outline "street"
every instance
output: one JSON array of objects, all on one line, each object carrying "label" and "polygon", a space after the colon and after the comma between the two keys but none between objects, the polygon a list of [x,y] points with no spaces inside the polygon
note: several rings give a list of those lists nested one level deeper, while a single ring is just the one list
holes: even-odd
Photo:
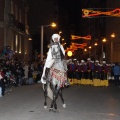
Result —
[{"label": "street", "polygon": [[44,104],[44,97],[42,89],[41,84],[36,84],[32,85],[26,85],[17,87],[13,87],[11,92],[7,92],[4,97],[0,97],[0,120],[120,120],[120,87],[115,87],[112,83],[108,88],[104,87],[83,86],[71,86],[68,88],[63,89],[63,94],[67,107],[63,109],[62,104],[60,99],[59,97],[57,101],[58,109],[59,113],[49,112],[49,108],[50,106],[51,100],[48,99],[48,108],[44,110],[43,102]]}]

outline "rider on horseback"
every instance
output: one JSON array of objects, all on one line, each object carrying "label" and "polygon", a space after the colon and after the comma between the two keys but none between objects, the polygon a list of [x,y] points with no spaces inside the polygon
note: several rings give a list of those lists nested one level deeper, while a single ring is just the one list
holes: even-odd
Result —
[{"label": "rider on horseback", "polygon": [[[56,56],[55,54],[57,54],[57,51],[56,53],[54,49],[53,51],[51,47],[50,47],[48,52],[46,61],[44,67],[41,79],[41,82],[44,84],[46,84],[46,79],[47,81],[48,74],[50,70],[50,69],[52,66],[54,62],[54,56]],[[58,57],[60,56],[61,59],[63,59],[65,55],[65,51],[63,47],[60,43],[60,35],[58,34],[53,34],[52,37],[51,46],[54,45],[58,45],[58,46],[60,50],[60,55],[58,55],[57,56]]]}]

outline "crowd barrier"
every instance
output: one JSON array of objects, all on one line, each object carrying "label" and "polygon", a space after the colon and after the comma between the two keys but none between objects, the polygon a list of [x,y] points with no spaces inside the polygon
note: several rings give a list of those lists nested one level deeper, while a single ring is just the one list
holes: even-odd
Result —
[{"label": "crowd barrier", "polygon": [[98,87],[99,86],[103,86],[108,87],[109,85],[109,80],[105,80],[95,79],[92,80],[88,79],[77,79],[71,78],[73,79],[69,78],[68,79],[68,80],[71,86],[72,85],[88,85]]}]

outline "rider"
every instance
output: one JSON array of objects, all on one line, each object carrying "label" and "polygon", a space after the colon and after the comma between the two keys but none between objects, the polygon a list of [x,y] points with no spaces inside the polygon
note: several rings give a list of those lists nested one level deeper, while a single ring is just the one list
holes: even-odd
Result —
[{"label": "rider", "polygon": [[[51,47],[50,47],[48,52],[47,57],[45,62],[43,71],[41,79],[41,82],[44,84],[46,84],[46,80],[51,67],[52,67],[52,66],[54,62],[54,57],[53,59],[52,54]],[[60,35],[58,34],[53,34],[52,37],[51,46],[55,44],[57,44],[59,46],[60,50],[60,54],[62,59],[63,59],[65,55],[65,51],[63,47],[60,43]]]}]

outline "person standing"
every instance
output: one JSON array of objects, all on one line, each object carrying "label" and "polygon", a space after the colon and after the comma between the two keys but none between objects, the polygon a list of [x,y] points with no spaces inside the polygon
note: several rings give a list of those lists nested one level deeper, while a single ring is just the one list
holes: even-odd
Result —
[{"label": "person standing", "polygon": [[2,67],[0,70],[0,97],[4,96],[5,94],[5,82],[7,81],[4,80],[5,74],[3,71]]},{"label": "person standing", "polygon": [[96,60],[94,65],[93,78],[93,86],[97,86],[95,87],[100,86],[100,79],[101,71],[101,67],[98,60]]},{"label": "person standing", "polygon": [[1,74],[1,70],[0,73],[0,97],[2,97],[2,80],[3,78]]},{"label": "person standing", "polygon": [[94,65],[92,61],[91,62],[91,58],[88,58],[87,61],[86,66],[87,64],[87,75],[86,84],[89,85],[93,85],[93,75]]},{"label": "person standing", "polygon": [[120,74],[120,67],[118,63],[119,62],[116,62],[114,68],[113,66],[113,71],[115,83],[115,86],[120,86],[119,78]]},{"label": "person standing", "polygon": [[81,85],[86,85],[87,73],[87,66],[85,61],[83,60],[81,60],[80,66],[81,72],[80,70],[81,81]]},{"label": "person standing", "polygon": [[108,64],[107,66],[106,61],[102,61],[101,68],[101,78],[100,85],[103,86],[108,87],[109,86],[108,75],[108,70],[109,72],[108,68]]},{"label": "person standing", "polygon": [[28,70],[29,72],[28,67],[29,67],[27,63],[26,62],[23,68],[24,70],[24,82],[22,83],[27,84],[28,84]]},{"label": "person standing", "polygon": [[31,64],[28,68],[28,84],[31,85],[33,84],[33,70],[31,68]]}]

